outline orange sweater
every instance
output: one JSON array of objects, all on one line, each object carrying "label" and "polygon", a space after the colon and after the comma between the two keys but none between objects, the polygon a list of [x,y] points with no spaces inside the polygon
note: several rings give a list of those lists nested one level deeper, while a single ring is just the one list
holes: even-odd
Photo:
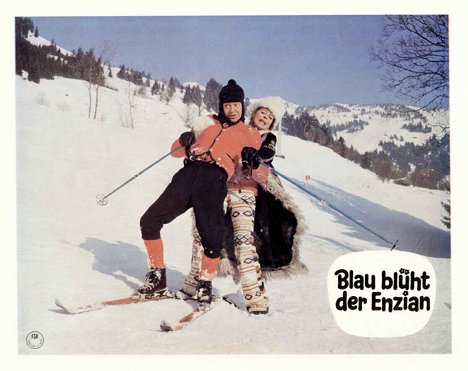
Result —
[{"label": "orange sweater", "polygon": [[270,171],[267,167],[262,164],[260,164],[259,168],[251,171],[250,169],[243,169],[242,165],[239,165],[236,169],[234,175],[228,180],[227,185],[229,191],[234,191],[249,190],[253,192],[256,196],[257,194],[258,183],[265,184],[267,178]]},{"label": "orange sweater", "polygon": [[[241,164],[241,152],[244,147],[252,147],[259,150],[261,143],[261,137],[258,131],[250,125],[240,122],[235,125],[223,127],[213,116],[209,116],[213,122],[199,133],[194,144],[190,148],[190,154],[194,156],[199,156],[209,152],[216,164],[225,170],[229,180],[234,173],[236,167]],[[186,154],[184,147],[173,153],[172,156],[177,157],[184,157]],[[180,144],[177,138],[172,145],[171,150],[177,148]]]}]

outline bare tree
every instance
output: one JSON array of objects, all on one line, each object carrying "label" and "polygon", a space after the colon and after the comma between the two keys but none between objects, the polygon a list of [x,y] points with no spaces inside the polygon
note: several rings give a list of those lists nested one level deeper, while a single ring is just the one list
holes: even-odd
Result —
[{"label": "bare tree", "polygon": [[102,81],[98,81],[95,85],[95,102],[94,119],[96,119],[98,107],[99,98],[99,89],[101,85],[104,85],[105,78],[104,76],[103,69],[104,65],[110,65],[111,62],[116,52],[116,48],[111,46],[109,42],[105,41],[99,48],[98,53],[98,64],[102,69]]},{"label": "bare tree", "polygon": [[83,72],[83,77],[86,83],[88,90],[89,105],[88,110],[88,118],[91,118],[92,102],[92,90],[94,85],[99,78],[99,71],[97,63],[95,59],[94,52],[94,48],[90,48],[84,55],[80,62],[82,64],[81,68]]},{"label": "bare tree", "polygon": [[198,108],[198,115],[201,115],[203,110],[203,97],[199,86],[196,86],[194,90],[193,102]]},{"label": "bare tree", "polygon": [[[127,106],[121,105],[120,107],[121,113],[120,111],[120,116],[121,122],[123,127],[134,129],[136,110],[137,105],[136,104],[137,93],[136,88],[132,90],[132,83],[128,80],[127,101]],[[128,109],[124,109],[125,106]]]},{"label": "bare tree", "polygon": [[99,88],[104,85],[105,82],[104,65],[109,65],[115,53],[115,48],[112,48],[109,43],[106,42],[99,48],[98,55],[96,56],[94,47],[90,48],[88,52],[86,52],[82,61],[83,65],[83,77],[87,84],[89,101],[88,116],[91,119],[92,104],[92,97],[93,89],[95,94],[94,99],[94,112],[93,119],[96,119],[97,115],[99,99]]},{"label": "bare tree", "polygon": [[189,103],[185,105],[185,108],[183,112],[183,116],[181,115],[176,111],[179,116],[183,121],[186,127],[191,127],[191,125],[196,117],[200,115],[199,112],[197,116],[197,111],[194,106],[194,105]]},{"label": "bare tree", "polygon": [[381,37],[378,46],[371,49],[371,59],[377,62],[383,67],[385,72],[381,77],[384,89],[388,91],[394,91],[410,99],[417,105],[423,108],[431,109],[444,108],[448,106],[449,73],[448,68],[448,16],[444,15],[389,15]]}]

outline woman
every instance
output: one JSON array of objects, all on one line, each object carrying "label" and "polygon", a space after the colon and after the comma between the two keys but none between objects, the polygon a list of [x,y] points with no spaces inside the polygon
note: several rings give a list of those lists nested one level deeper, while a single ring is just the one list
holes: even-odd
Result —
[{"label": "woman", "polygon": [[[244,148],[242,155],[243,160],[227,183],[228,191],[225,203],[228,210],[227,216],[228,220],[219,271],[220,275],[232,274],[236,283],[241,282],[244,300],[247,311],[251,314],[266,314],[269,310],[269,301],[266,293],[262,269],[272,275],[276,272],[289,273],[295,271],[305,270],[305,266],[299,262],[298,252],[299,238],[304,229],[302,216],[298,208],[285,192],[276,176],[271,173],[259,184],[252,176],[262,162],[270,167],[275,155],[276,136],[272,132],[276,122],[282,117],[279,98],[269,97],[257,101],[249,106],[250,124],[258,130],[262,138],[261,149]],[[193,295],[200,269],[201,254],[204,249],[194,222],[193,227],[193,245],[191,270],[184,283],[183,289],[177,295],[182,298]],[[285,209],[283,203],[290,207]]]}]

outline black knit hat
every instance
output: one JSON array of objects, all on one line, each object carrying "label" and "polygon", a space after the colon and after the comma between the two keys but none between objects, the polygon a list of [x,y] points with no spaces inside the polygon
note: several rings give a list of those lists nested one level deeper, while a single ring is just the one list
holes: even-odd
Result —
[{"label": "black knit hat", "polygon": [[231,79],[230,78],[227,85],[222,88],[219,95],[219,100],[221,107],[223,103],[234,102],[239,102],[243,103],[244,99],[244,92],[242,88],[238,85],[237,84],[235,80]]},{"label": "black knit hat", "polygon": [[242,116],[241,120],[244,120],[244,92],[242,88],[237,84],[235,80],[230,79],[227,85],[222,88],[219,95],[219,116],[224,117],[223,104],[231,102],[238,102],[242,103]]}]

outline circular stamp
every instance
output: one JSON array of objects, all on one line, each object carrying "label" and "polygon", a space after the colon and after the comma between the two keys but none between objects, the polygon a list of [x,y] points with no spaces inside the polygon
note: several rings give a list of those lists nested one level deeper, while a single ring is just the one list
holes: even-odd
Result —
[{"label": "circular stamp", "polygon": [[42,334],[40,332],[36,331],[32,331],[27,335],[26,340],[26,344],[32,349],[39,349],[44,343],[44,338]]}]

